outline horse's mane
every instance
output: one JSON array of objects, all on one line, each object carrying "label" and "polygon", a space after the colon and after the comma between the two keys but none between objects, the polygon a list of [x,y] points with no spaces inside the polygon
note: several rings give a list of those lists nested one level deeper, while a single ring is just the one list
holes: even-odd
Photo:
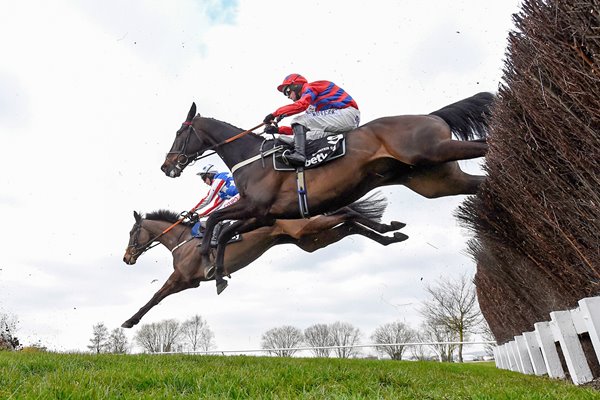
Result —
[{"label": "horse's mane", "polygon": [[[229,127],[237,130],[241,132],[246,130],[241,128],[240,128],[232,124],[215,118],[209,117],[203,117],[198,113],[195,118],[201,118],[210,119],[218,122]],[[249,132],[248,135],[253,136],[258,138],[262,138],[261,137],[260,135],[253,132]]]},{"label": "horse's mane", "polygon": [[[144,218],[148,220],[153,220],[164,221],[173,223],[177,222],[180,218],[180,214],[169,210],[162,209],[148,213]],[[181,224],[188,226],[194,225],[188,221],[185,221]]]}]

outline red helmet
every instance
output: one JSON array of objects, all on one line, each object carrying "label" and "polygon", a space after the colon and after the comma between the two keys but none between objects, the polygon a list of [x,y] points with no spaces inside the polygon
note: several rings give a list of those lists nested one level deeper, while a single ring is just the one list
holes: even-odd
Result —
[{"label": "red helmet", "polygon": [[299,74],[294,73],[285,77],[285,78],[282,83],[277,88],[278,91],[282,92],[284,87],[289,85],[296,84],[302,85],[308,82],[307,81],[303,76]]}]

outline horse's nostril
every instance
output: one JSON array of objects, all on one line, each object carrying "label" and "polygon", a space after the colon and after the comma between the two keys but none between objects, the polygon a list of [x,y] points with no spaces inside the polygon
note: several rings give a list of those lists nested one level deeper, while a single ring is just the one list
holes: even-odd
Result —
[{"label": "horse's nostril", "polygon": [[166,166],[164,164],[161,166],[161,170],[164,172],[166,172]]}]

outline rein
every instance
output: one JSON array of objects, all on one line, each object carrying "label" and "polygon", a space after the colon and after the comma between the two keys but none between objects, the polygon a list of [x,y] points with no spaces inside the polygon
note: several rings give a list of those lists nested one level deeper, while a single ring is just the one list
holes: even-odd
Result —
[{"label": "rein", "polygon": [[[202,150],[202,152],[198,151],[193,155],[189,156],[180,153],[180,157],[181,156],[185,157],[185,161],[184,165],[187,165],[193,163],[198,160],[211,156],[216,153],[215,149],[219,147],[229,143],[242,137],[265,125],[264,122],[252,128],[242,132],[234,136],[214,145],[208,147]],[[199,140],[202,141],[198,134],[193,126],[192,121],[186,121],[182,123],[182,125],[191,127],[190,128]],[[213,153],[201,155],[207,151],[213,151]],[[187,140],[184,146],[184,151]]]},{"label": "rein", "polygon": [[[136,258],[145,252],[161,243],[156,241],[176,226],[183,222],[186,216],[196,211],[198,205],[191,210],[187,213],[185,213],[185,216],[166,228],[159,234],[149,240],[143,245],[138,247],[137,243],[137,235],[136,240],[133,245],[135,251],[134,255]],[[172,252],[176,250],[180,246],[186,242],[176,245]],[[141,223],[140,226],[141,229]]]}]

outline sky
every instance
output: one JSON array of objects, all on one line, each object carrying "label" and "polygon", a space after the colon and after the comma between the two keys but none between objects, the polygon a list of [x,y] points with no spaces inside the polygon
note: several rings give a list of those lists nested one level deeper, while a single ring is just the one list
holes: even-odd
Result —
[{"label": "sky", "polygon": [[[362,124],[383,116],[428,113],[481,91],[496,91],[501,80],[508,33],[513,27],[511,15],[519,11],[519,1],[435,0],[385,0],[366,5],[364,1],[220,1],[216,0],[142,1],[0,1],[0,147],[0,219],[2,223],[0,261],[0,310],[19,317],[18,337],[23,344],[39,343],[57,351],[86,350],[95,323],[102,322],[111,330],[121,325],[152,297],[172,271],[171,253],[162,246],[149,250],[131,267],[121,261],[134,220],[132,211],[149,212],[163,208],[179,212],[193,207],[208,189],[195,174],[205,163],[191,165],[178,179],[167,178],[159,168],[193,101],[201,113],[247,129],[260,123],[265,115],[288,102],[275,88],[288,73],[301,73],[309,80],[329,79],[348,91],[359,103]],[[213,281],[167,298],[142,319],[141,324],[175,318],[181,321],[199,313],[214,331],[217,348],[224,350],[258,348],[264,331],[287,324],[303,329],[317,323],[349,322],[362,331],[364,344],[379,325],[399,320],[416,328],[421,320],[418,309],[426,295],[424,286],[475,272],[475,266],[465,249],[471,234],[459,226],[453,214],[465,196],[428,200],[401,186],[380,189],[390,202],[383,221],[398,220],[406,223],[407,241],[385,247],[355,235],[310,255],[289,244],[273,248],[252,264],[232,276],[228,289],[217,297]],[[464,170],[477,174],[482,160],[460,162]],[[215,155],[206,160],[224,169],[224,164]],[[130,341],[140,325],[126,332]]]}]

